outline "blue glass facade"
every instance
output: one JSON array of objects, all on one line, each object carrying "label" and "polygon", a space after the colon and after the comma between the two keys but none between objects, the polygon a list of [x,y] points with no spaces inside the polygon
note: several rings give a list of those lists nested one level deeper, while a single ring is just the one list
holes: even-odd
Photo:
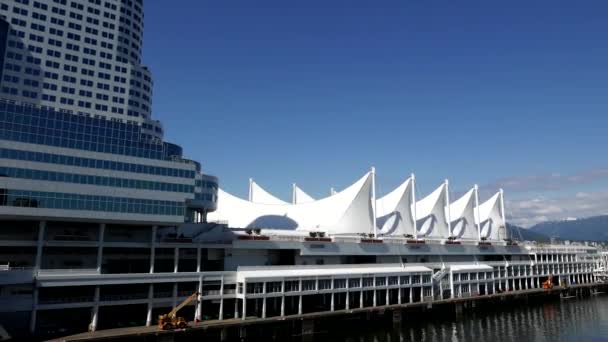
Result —
[{"label": "blue glass facade", "polygon": [[[73,0],[41,0],[37,1],[9,0],[0,2],[0,38],[0,142],[0,206],[73,210],[80,211],[85,219],[96,219],[89,211],[160,215],[169,216],[167,222],[190,221],[216,208],[218,186],[217,178],[201,174],[201,163],[183,158],[182,147],[163,140],[162,125],[150,117],[151,110],[152,78],[149,69],[141,64],[143,13],[140,1],[121,1],[119,6],[109,1]],[[37,215],[31,209],[27,215]]]},{"label": "blue glass facade", "polygon": [[114,154],[154,159],[165,160],[164,144],[150,139],[146,141],[139,125],[68,113],[32,106],[0,102],[0,139],[51,146]]},{"label": "blue glass facade", "polygon": [[58,172],[42,170],[37,170],[18,168],[4,167],[0,166],[0,177],[5,177],[34,180],[39,180],[55,182],[61,182],[79,184],[103,186],[148,190],[172,192],[193,193],[194,189],[192,185],[177,184],[153,181],[149,181],[111,177],[97,176],[82,174]]},{"label": "blue glass facade", "polygon": [[128,172],[182,178],[192,179],[195,175],[194,171],[172,168],[168,168],[148,165],[96,159],[71,156],[60,154],[56,154],[0,148],[0,158],[25,161],[29,161],[79,167],[93,168],[97,169]]},{"label": "blue glass facade", "polygon": [[9,30],[9,24],[4,20],[0,18],[0,85],[2,81],[3,71],[4,61],[5,57],[7,41]]},{"label": "blue glass facade", "polygon": [[184,202],[139,199],[104,196],[85,195],[66,193],[14,190],[9,189],[0,194],[0,204],[13,207],[43,208],[50,209],[79,210],[124,213],[129,213],[153,215],[180,216],[184,216],[185,211]]}]

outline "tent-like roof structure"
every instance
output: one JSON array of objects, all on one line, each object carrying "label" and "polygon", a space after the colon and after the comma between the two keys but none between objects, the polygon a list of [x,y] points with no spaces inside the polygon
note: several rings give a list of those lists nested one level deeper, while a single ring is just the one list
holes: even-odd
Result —
[{"label": "tent-like roof structure", "polygon": [[252,202],[262,204],[277,204],[279,205],[288,204],[288,203],[274,196],[265,190],[254,181],[250,178],[249,196],[249,200]]},{"label": "tent-like roof structure", "polygon": [[499,240],[507,237],[505,236],[501,236],[500,229],[506,227],[506,224],[504,210],[504,202],[502,189],[485,202],[478,206],[478,211],[479,219],[475,221],[480,225],[480,237],[489,240]]},{"label": "tent-like roof structure", "polygon": [[451,236],[449,225],[447,209],[448,201],[448,185],[446,181],[430,194],[416,203],[415,206],[415,210],[417,222],[417,236],[423,237],[440,238],[445,238]]},{"label": "tent-like roof structure", "polygon": [[451,234],[453,237],[465,239],[479,239],[478,227],[475,221],[476,193],[478,187],[474,187],[457,200],[451,203],[449,207],[451,225]]},{"label": "tent-like roof structure", "polygon": [[246,228],[268,228],[313,231],[326,231],[332,234],[356,234],[373,232],[373,212],[370,202],[372,186],[372,173],[368,172],[354,184],[333,196],[312,202],[299,204],[265,204],[246,201],[236,197],[220,189],[218,191],[218,209],[209,215],[209,220],[223,220],[233,227]]},{"label": "tent-like roof structure", "polygon": [[377,199],[376,206],[376,212],[378,232],[382,235],[415,235],[415,222],[412,208],[412,204],[414,199],[414,177],[412,176],[406,180],[398,187],[388,194],[381,198]]},{"label": "tent-like roof structure", "polygon": [[314,202],[315,200],[314,198],[310,196],[300,188],[294,183],[293,185],[292,200],[292,204],[298,204]]},{"label": "tent-like roof structure", "polygon": [[502,190],[479,206],[477,185],[450,204],[448,184],[447,180],[423,199],[416,201],[415,178],[413,174],[395,189],[382,197],[376,199],[375,184],[375,171],[372,169],[352,185],[341,191],[324,198],[316,200],[307,194],[294,184],[292,203],[286,203],[266,191],[251,179],[249,200],[240,199],[221,189],[218,190],[218,209],[208,214],[208,219],[212,221],[227,221],[229,226],[236,228],[260,228],[283,231],[289,230],[303,234],[312,231],[322,231],[334,235],[352,235],[373,233],[379,236],[409,236],[436,239],[454,238],[469,240],[498,240],[505,237],[500,234],[505,226],[504,206]]}]

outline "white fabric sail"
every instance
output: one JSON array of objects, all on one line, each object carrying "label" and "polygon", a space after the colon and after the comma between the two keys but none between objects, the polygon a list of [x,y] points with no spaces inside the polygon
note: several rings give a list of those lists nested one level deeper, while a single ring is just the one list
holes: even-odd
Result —
[{"label": "white fabric sail", "polygon": [[331,234],[356,234],[373,232],[373,212],[371,204],[372,176],[369,172],[351,186],[333,196],[312,202],[299,204],[263,204],[247,201],[234,196],[218,188],[218,207],[216,211],[208,214],[209,220],[228,221],[229,226],[235,228],[255,228],[286,229],[308,231],[325,231]]},{"label": "white fabric sail", "polygon": [[418,237],[441,238],[446,238],[450,235],[446,210],[448,204],[447,201],[447,184],[445,182],[433,192],[424,198],[415,203],[417,226],[418,231],[417,234]]},{"label": "white fabric sail", "polygon": [[411,176],[394,190],[376,201],[376,213],[378,233],[382,235],[415,235],[415,230],[414,219],[412,209],[412,204],[413,200],[412,191],[413,182]]},{"label": "white fabric sail", "polygon": [[293,190],[293,199],[292,204],[298,204],[314,202],[315,200],[314,198],[310,196],[295,184],[294,183]]},{"label": "white fabric sail", "polygon": [[252,203],[266,204],[283,205],[288,203],[276,197],[268,192],[260,186],[254,181],[252,179],[250,186],[250,199]]},{"label": "white fabric sail", "polygon": [[462,239],[479,239],[475,217],[475,188],[470,190],[457,200],[450,204],[450,216],[452,236]]},{"label": "white fabric sail", "polygon": [[503,205],[501,204],[502,198],[501,193],[499,192],[483,203],[478,206],[479,214],[479,220],[475,223],[479,223],[481,227],[481,237],[490,240],[501,240],[500,229],[505,228],[505,223],[503,219],[504,216],[502,212]]}]

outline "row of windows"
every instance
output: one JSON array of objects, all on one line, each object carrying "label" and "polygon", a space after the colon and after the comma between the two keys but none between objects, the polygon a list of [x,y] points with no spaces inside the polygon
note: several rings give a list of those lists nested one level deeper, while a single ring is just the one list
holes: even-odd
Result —
[{"label": "row of windows", "polygon": [[[195,171],[146,165],[94,159],[69,156],[37,152],[8,149],[0,149],[0,158],[26,161],[30,161],[72,166],[101,169],[127,172],[175,177],[193,179],[195,174]],[[217,189],[217,184],[213,182],[207,182],[214,184]]]},{"label": "row of windows", "polygon": [[195,193],[195,200],[202,201],[215,202],[213,194],[203,193]]},{"label": "row of windows", "polygon": [[218,185],[216,182],[210,181],[196,180],[195,185],[195,186],[203,188],[212,189],[216,189],[217,191]]},{"label": "row of windows", "polygon": [[[143,77],[148,83],[152,83],[152,79],[148,75],[144,74],[140,71],[133,69],[130,74],[139,78]],[[44,37],[30,32],[29,37],[29,41],[44,43]],[[27,33],[16,29],[11,29],[10,32],[12,36],[25,39]],[[59,47],[63,47],[63,43],[62,41],[49,38],[47,43],[50,45]],[[104,31],[101,36],[114,42],[114,35]],[[113,49],[113,44],[101,41],[100,45],[105,48]],[[100,56],[111,60],[113,57],[112,55],[101,51]],[[96,45],[97,41],[98,40],[85,37],[85,42]],[[98,35],[97,34],[96,30],[86,27],[85,32]],[[71,50],[80,50],[79,46],[70,43],[69,48]],[[59,36],[63,36],[63,31],[54,29],[52,33]],[[116,65],[115,69],[126,74],[126,68],[117,66]],[[20,42],[13,42],[9,41],[9,44],[18,44],[24,49],[24,44]],[[124,38],[118,37],[118,40],[124,42]],[[84,64],[94,65],[94,61],[91,63],[86,63]],[[87,62],[87,59],[83,57],[83,62]],[[125,63],[125,61],[120,58],[121,62]],[[53,56],[55,52],[54,53],[49,55]],[[116,60],[119,60],[118,55]],[[34,47],[35,49],[40,47]]]},{"label": "row of windows", "polygon": [[0,177],[7,177],[23,179],[50,181],[101,186],[128,188],[146,190],[189,193],[194,193],[194,187],[190,185],[140,180],[111,177],[87,175],[59,172],[18,168],[4,167],[0,166]]},{"label": "row of windows", "polygon": [[94,118],[59,112],[53,110],[8,103],[0,102],[0,139],[78,149],[99,152],[125,155],[155,159],[165,159],[164,147],[162,143],[146,141],[142,140],[141,127],[134,124],[129,124],[98,118]]},{"label": "row of windows", "polygon": [[125,198],[117,197],[81,195],[64,193],[0,189],[0,206],[26,207],[35,208],[98,211],[107,212],[130,213],[153,215],[184,216],[184,204],[180,202]]}]

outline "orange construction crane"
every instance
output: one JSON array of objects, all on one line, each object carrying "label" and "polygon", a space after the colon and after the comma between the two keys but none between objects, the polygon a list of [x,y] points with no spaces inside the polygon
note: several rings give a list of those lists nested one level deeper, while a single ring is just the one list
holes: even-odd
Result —
[{"label": "orange construction crane", "polygon": [[159,329],[164,330],[169,330],[179,328],[181,329],[189,327],[187,321],[182,317],[177,317],[177,312],[193,301],[197,300],[200,293],[195,291],[190,297],[186,298],[183,302],[178,305],[169,313],[164,315],[160,315],[158,321],[158,325]]},{"label": "orange construction crane", "polygon": [[549,275],[548,279],[546,281],[542,283],[542,288],[545,289],[552,289],[553,287],[553,282],[552,284],[553,276],[551,275]]}]

